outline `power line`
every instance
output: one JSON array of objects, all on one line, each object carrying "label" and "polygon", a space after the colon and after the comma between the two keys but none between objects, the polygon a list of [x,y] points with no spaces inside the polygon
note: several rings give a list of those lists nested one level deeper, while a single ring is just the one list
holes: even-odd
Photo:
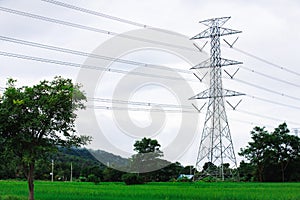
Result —
[{"label": "power line", "polygon": [[[69,22],[52,18],[50,18],[26,12],[24,12],[7,8],[3,7],[0,7],[0,10],[6,12],[13,14],[19,15],[31,18],[58,24],[89,31],[96,32],[103,34],[116,36],[117,35],[124,38],[129,39],[141,41],[149,43],[157,44],[165,46],[187,50],[195,51],[199,51],[195,49],[163,42],[159,41],[150,40],[148,39],[131,36],[117,33],[112,31],[105,30],[87,26],[82,25]],[[293,74],[296,75],[300,76],[300,73],[294,71],[281,66],[273,63],[264,59],[247,52],[240,49],[234,48],[233,49],[243,54],[251,57],[267,64],[277,68]]]},{"label": "power line", "polygon": [[253,58],[269,65],[273,67],[287,72],[295,75],[300,76],[300,73],[293,70],[291,70],[287,68],[271,62],[267,60],[257,56],[250,53],[237,48],[233,48],[235,51],[236,49],[236,51]]},{"label": "power line", "polygon": [[146,106],[163,107],[175,108],[186,109],[190,109],[194,110],[194,107],[186,105],[182,105],[168,104],[154,103],[146,102],[132,101],[120,100],[112,99],[102,98],[98,98],[88,97],[88,101],[104,102],[107,103],[125,104],[128,104],[137,106]]},{"label": "power line", "polygon": [[187,70],[172,68],[166,66],[160,65],[155,65],[147,63],[140,62],[124,59],[117,58],[101,55],[84,52],[70,49],[63,48],[55,46],[39,43],[23,40],[18,39],[4,36],[0,36],[0,40],[23,45],[39,48],[55,51],[60,52],[66,53],[74,55],[89,57],[99,59],[106,60],[114,62],[122,63],[147,68],[151,68],[160,70],[175,71],[182,73],[191,74],[192,74],[192,72]]},{"label": "power line", "polygon": [[125,107],[107,106],[102,106],[88,105],[87,108],[95,109],[108,110],[113,110],[130,111],[148,112],[160,112],[177,113],[189,113],[194,114],[198,113],[196,111],[186,110],[179,110],[171,109],[173,110],[159,109],[155,109],[141,108]]},{"label": "power line", "polygon": [[[21,59],[36,61],[41,62],[55,64],[59,65],[75,67],[80,68],[85,68],[89,69],[105,71],[110,72],[126,74],[130,73],[130,75],[146,76],[147,77],[160,78],[173,80],[188,81],[194,81],[196,80],[188,79],[183,79],[175,77],[164,76],[158,75],[139,72],[131,72],[123,70],[113,69],[107,69],[103,67],[87,65],[84,65],[75,63],[67,62],[56,60],[42,58],[38,57],[34,57],[20,54],[17,54],[5,52],[0,51],[0,55],[10,57]],[[274,91],[248,82],[237,79],[234,79],[245,84],[276,94],[282,96],[297,100],[299,100],[299,98],[290,96],[285,94]],[[284,104],[282,103],[276,102],[269,100],[263,99],[259,97],[249,96],[257,99],[267,102],[283,106],[285,106],[298,109],[298,107]]]},{"label": "power line", "polygon": [[[89,14],[100,17],[116,21],[127,24],[142,28],[146,28],[159,32],[166,33],[172,35],[177,35],[176,33],[163,29],[156,27],[144,24],[130,20],[114,16],[110,15],[97,11],[91,10],[73,5],[62,2],[57,1],[53,0],[40,0],[49,3],[66,8]],[[191,48],[190,50],[196,50]]]},{"label": "power line", "polygon": [[[244,110],[237,109],[237,111],[245,114],[254,116],[268,119],[275,121],[282,121],[282,119],[276,118],[272,116],[273,117],[257,113],[255,113]],[[296,125],[300,125],[299,122],[296,122],[290,121],[288,122]]]},{"label": "power line", "polygon": [[245,96],[248,96],[250,98],[259,100],[265,102],[277,105],[286,107],[294,109],[296,109],[300,110],[300,107],[287,104],[286,104],[279,102],[274,101],[267,99],[255,96],[245,94],[247,95]]},{"label": "power line", "polygon": [[36,61],[46,63],[56,64],[59,65],[75,67],[80,68],[85,68],[95,70],[105,71],[109,72],[118,73],[129,75],[135,75],[148,77],[157,78],[167,79],[171,80],[182,81],[195,81],[197,80],[190,79],[186,79],[175,77],[160,75],[151,74],[147,73],[139,72],[134,72],[123,70],[107,68],[101,66],[85,65],[76,63],[66,62],[58,60],[49,59],[38,57],[29,56],[22,54],[18,54],[1,51],[0,50],[0,55],[8,57],[12,57],[20,59]]},{"label": "power line", "polygon": [[230,120],[233,121],[240,122],[241,123],[253,125],[257,126],[258,125],[268,127],[272,127],[273,128],[275,127],[267,124],[265,124],[259,123],[246,121],[244,120],[233,118],[231,116]]},{"label": "power line", "polygon": [[52,18],[47,17],[30,13],[7,8],[3,7],[0,7],[0,10],[6,12],[13,14],[14,14],[31,18],[49,22],[62,25],[80,29],[99,33],[109,35],[116,36],[128,39],[140,41],[150,43],[166,46],[172,47],[173,48],[177,48],[185,50],[188,50],[197,51],[194,49],[182,46],[172,44],[159,41],[156,41],[138,37],[122,34],[111,31],[96,28],[79,24],[69,22]]},{"label": "power line", "polygon": [[[155,109],[137,108],[130,108],[106,106],[97,106],[89,105],[88,108],[98,110],[103,110],[112,111],[116,110],[121,111],[127,111],[146,112],[158,112],[177,113],[189,113],[194,114],[199,112],[192,111],[180,110],[163,110]],[[262,126],[275,127],[273,126],[260,123],[252,122],[251,122],[239,119],[231,118],[229,118],[233,121],[235,121],[247,124],[254,125],[260,124]],[[252,113],[246,112],[246,114],[254,116],[258,117],[257,116],[257,115]],[[274,118],[271,120],[276,121],[281,121],[280,119],[276,119]],[[243,113],[242,111],[239,112]]]},{"label": "power line", "polygon": [[[185,109],[183,108],[189,109],[193,109],[193,107],[185,105],[179,105],[167,104],[155,103],[145,102],[129,101],[119,100],[103,98],[96,98],[88,97],[88,100],[91,101],[121,104],[147,106],[156,106],[163,107],[178,108]],[[102,106],[88,105],[87,107],[92,109],[111,110],[127,110],[131,111],[158,112],[162,112],[179,113],[183,112],[184,113],[197,113],[196,111],[184,110],[174,110],[156,109],[136,108],[132,108],[128,107],[126,108],[122,107],[108,106]],[[276,118],[251,112],[243,110],[236,110],[239,112],[253,116],[258,116],[264,118],[270,119],[276,121],[281,121],[281,119]],[[271,101],[264,99],[261,100],[270,102],[280,105],[280,103]],[[3,91],[5,90],[5,87],[0,87],[0,90]],[[253,122],[251,123],[245,121],[243,123],[255,124]],[[258,99],[258,97],[250,96],[249,97]],[[299,107],[291,107],[293,108],[300,109]],[[296,122],[292,122],[290,123],[297,124]],[[282,106],[290,106],[288,105],[282,104],[284,105]],[[240,121],[241,123],[241,120],[233,120],[236,121]]]},{"label": "power line", "polygon": [[154,28],[154,27],[129,20],[117,17],[99,12],[98,12],[80,7],[65,3],[57,1],[51,0],[40,0],[42,1],[56,5],[66,8],[67,8],[78,11],[96,16],[105,18],[123,23],[124,23],[142,28]]},{"label": "power line", "polygon": [[[170,71],[176,71],[181,73],[192,74],[192,72],[185,70],[173,68],[165,67],[167,66],[158,65],[154,65],[146,63],[123,59],[116,58],[100,55],[87,53],[85,52],[79,51],[47,45],[44,44],[27,41],[4,36],[0,36],[0,40],[11,42],[24,45],[51,50],[76,55],[83,56],[87,56],[95,58],[123,63],[147,68],[151,68]],[[292,97],[279,92],[268,89],[249,82],[237,79],[233,79],[245,84],[270,92],[274,93],[281,96],[286,96],[293,99],[300,100],[300,98]],[[266,74],[255,71],[254,70],[244,66],[240,66],[243,68],[249,71],[256,73],[260,75],[271,79],[280,82],[295,86],[295,87],[299,87],[299,85],[271,76],[270,76]]]},{"label": "power line", "polygon": [[277,91],[266,88],[259,85],[254,84],[240,79],[236,79],[236,77],[234,80],[247,85],[251,86],[255,88],[269,92],[280,96],[289,98],[295,100],[300,101],[300,98],[285,94],[286,93],[277,92]]},{"label": "power line", "polygon": [[[181,110],[183,109],[178,110],[172,109],[173,110],[159,109],[154,109],[131,107],[110,106],[106,106],[88,105],[87,107],[91,109],[109,110],[113,110],[134,111],[138,111],[151,112],[149,111],[157,112],[161,112],[182,113],[199,113],[199,112],[188,110]],[[126,101],[113,99],[93,98],[95,99],[104,100],[104,102],[113,102],[123,104],[132,105],[137,106],[135,105],[148,106],[154,105],[157,103],[144,102]],[[252,116],[271,120],[274,121],[282,121],[282,119],[277,118],[273,116],[270,116],[252,112],[240,109],[236,109],[238,112]],[[184,106],[180,105],[162,104],[157,104],[160,105],[164,105],[164,107],[183,108],[186,107]],[[291,121],[288,121],[288,122],[296,125],[300,125],[299,123]],[[190,106],[186,106],[188,109],[189,107]]]},{"label": "power line", "polygon": [[[140,23],[122,18],[117,17],[110,15],[105,14],[98,11],[95,11],[80,7],[65,3],[53,0],[40,0],[42,1],[60,6],[74,10],[89,14],[100,17],[103,17],[108,19],[113,20],[124,23],[132,25],[143,28],[153,28],[153,30],[161,32],[169,33],[175,35],[172,32],[163,30],[164,29],[159,29],[152,26]],[[249,56],[267,64],[280,69],[296,75],[300,76],[300,73],[294,71],[268,61],[267,60],[254,55],[250,53],[237,48],[234,48],[231,46],[233,49],[245,55]]]},{"label": "power line", "polygon": [[[127,74],[130,72],[129,71],[113,69],[107,69],[103,67],[99,67],[87,65],[83,65],[75,63],[66,62],[57,60],[45,59],[44,58],[28,56],[20,54],[16,54],[5,52],[1,52],[0,50],[0,55],[22,59],[35,61],[54,64],[66,66],[68,66],[80,68],[85,68],[104,71],[118,73]],[[182,80],[175,77],[170,77],[157,75],[138,72],[132,72],[129,74],[136,75],[150,77],[161,78],[175,80]],[[248,95],[249,97],[257,99],[266,102],[278,105],[296,109],[299,109],[299,107],[273,101],[259,97]],[[288,96],[265,88],[263,89],[273,93],[278,94],[281,96],[292,98],[298,100],[296,97]],[[254,87],[261,87],[241,80],[237,80],[244,83],[245,84],[250,85]],[[189,81],[194,81],[192,80],[186,80]],[[261,89],[263,88],[258,88]]]},{"label": "power line", "polygon": [[285,80],[280,79],[276,77],[268,75],[269,74],[262,73],[250,68],[245,66],[246,65],[244,65],[239,66],[243,69],[244,69],[253,73],[254,73],[258,74],[262,76],[270,79],[273,80],[283,83],[293,86],[294,86],[299,88],[300,86],[300,85],[299,85],[295,83],[290,82]]},{"label": "power line", "polygon": [[[67,53],[71,53],[79,55],[90,56],[94,56],[103,59],[111,60],[115,58],[105,57],[104,57],[97,55],[87,54],[83,52],[75,51],[67,49],[59,48],[52,46],[39,44],[37,43],[32,43],[30,44],[30,42],[26,44],[28,44],[38,47],[48,48],[49,49],[54,50],[54,48],[58,48],[56,50]],[[270,92],[277,94],[281,96],[287,96],[294,99],[299,100],[299,98],[292,97],[284,94],[283,93],[279,93],[275,91],[267,89],[268,88],[263,88],[254,84],[250,83],[244,81],[243,83]],[[138,65],[139,64],[143,64],[148,65],[145,63],[134,62],[122,59],[115,59],[114,61],[118,62],[122,62],[128,64],[134,64]],[[243,52],[241,53],[246,53],[257,59],[261,61],[267,62],[267,64],[274,64],[267,61],[265,60],[253,55],[241,50],[239,50]],[[50,62],[50,63],[59,64],[63,64],[62,62],[58,63],[59,62],[53,62],[48,59],[47,60],[47,61],[44,59],[43,61]],[[19,40],[18,42],[25,44],[29,41],[23,41]],[[2,37],[2,39],[6,39],[8,40],[13,38]],[[190,72],[185,70],[183,70],[179,72],[181,72],[185,73]],[[36,59],[31,59],[34,57],[29,58],[28,56],[25,58],[38,61]],[[64,65],[66,65],[70,66],[70,63],[64,62]],[[281,81],[284,81],[279,79],[279,80],[272,77],[272,79],[283,82]],[[29,13],[30,17],[36,16],[35,17],[38,15],[33,15]],[[10,54],[11,57],[19,57],[15,55],[14,55]],[[279,69],[286,69],[282,67],[277,65],[276,66],[281,68]],[[139,75],[145,75],[145,73],[139,73]],[[12,13],[16,14],[20,14],[20,12],[20,11],[16,11],[19,13]],[[1,8],[0,6],[0,10],[7,9],[5,8]],[[74,66],[74,63],[71,63],[71,66]],[[103,68],[100,70],[108,70]],[[107,71],[111,71],[114,69],[110,69]],[[288,70],[287,71],[292,73],[292,71]],[[129,73],[124,71],[123,71],[123,73]],[[14,10],[8,9],[10,11],[9,12]],[[43,60],[39,59],[38,62]],[[4,55],[8,57],[8,54]],[[77,68],[80,65],[76,65]],[[121,71],[119,69],[117,73]],[[25,12],[21,12],[23,15],[24,13]],[[22,58],[25,59],[24,55]],[[40,18],[44,20],[45,18]],[[51,18],[46,18],[46,19],[50,19]],[[145,76],[149,76],[148,74]],[[291,83],[289,82],[289,84],[293,84]],[[8,10],[3,10],[6,11]],[[67,24],[62,24],[65,25]],[[14,40],[9,40],[12,41]],[[15,42],[17,41],[16,39]],[[96,67],[91,67],[94,68]]]}]

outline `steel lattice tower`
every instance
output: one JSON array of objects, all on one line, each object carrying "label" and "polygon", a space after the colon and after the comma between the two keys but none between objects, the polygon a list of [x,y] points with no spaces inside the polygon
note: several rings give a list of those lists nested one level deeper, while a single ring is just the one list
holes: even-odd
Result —
[{"label": "steel lattice tower", "polygon": [[227,163],[230,165],[230,168],[237,168],[237,164],[227,117],[224,102],[224,97],[237,96],[242,94],[234,91],[223,89],[222,82],[222,66],[241,64],[243,63],[221,58],[220,40],[220,36],[240,33],[240,31],[224,28],[222,27],[231,17],[225,17],[221,18],[215,18],[199,22],[209,27],[209,28],[190,39],[194,39],[211,38],[210,59],[195,66],[191,69],[196,69],[208,68],[210,77],[210,84],[209,89],[202,92],[190,98],[191,99],[209,99],[207,107],[207,111],[204,125],[199,148],[196,165],[197,170],[201,171],[201,172],[198,178],[202,178],[208,176],[221,180],[233,175],[229,170]]}]

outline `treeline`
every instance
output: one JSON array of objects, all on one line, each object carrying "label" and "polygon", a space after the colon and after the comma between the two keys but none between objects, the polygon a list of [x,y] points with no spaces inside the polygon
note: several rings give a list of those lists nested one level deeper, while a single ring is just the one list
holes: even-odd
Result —
[{"label": "treeline", "polygon": [[[52,164],[52,159],[54,164],[54,181],[70,181],[71,175],[71,164],[72,166],[72,173],[73,181],[82,181],[97,182],[101,181],[114,182],[119,182],[123,181],[122,176],[126,173],[103,165],[91,154],[89,150],[82,148],[73,148],[69,149],[65,148],[58,148],[58,151],[47,156],[48,158],[40,159],[36,162],[35,173],[35,180],[51,180]],[[144,181],[169,181],[177,178],[181,174],[190,174],[194,169],[190,166],[185,167],[177,162],[175,163],[171,163],[167,166],[159,170],[152,172],[141,174]],[[25,179],[23,168],[19,162],[12,156],[0,154],[0,179]],[[127,159],[121,158],[112,154],[101,151],[108,156],[110,160],[122,160],[118,162],[126,162]]]},{"label": "treeline", "polygon": [[[158,148],[154,151],[155,147],[160,147],[158,143],[153,145],[153,148],[144,148],[145,143],[149,145],[153,140],[144,138],[142,141],[138,141],[135,146],[135,150],[140,153],[135,155],[130,159],[126,159],[104,151],[99,150],[90,152],[89,150],[82,148],[73,148],[69,149],[60,147],[56,152],[51,152],[47,155],[42,157],[36,161],[35,176],[35,180],[51,180],[52,164],[52,159],[54,163],[54,181],[70,181],[71,177],[71,164],[73,181],[89,181],[97,183],[101,181],[116,182],[124,181],[124,177],[130,179],[138,177],[142,178],[142,182],[158,181],[162,182],[176,180],[182,174],[201,174],[208,169],[215,171],[221,166],[215,166],[211,163],[205,163],[202,169],[198,171],[192,166],[183,166],[178,162],[172,163],[158,158],[161,153]],[[223,167],[225,174],[225,180],[229,182],[232,172],[238,173],[241,181],[279,182],[300,181],[300,138],[290,134],[285,122],[277,127],[273,132],[266,131],[264,127],[255,127],[251,132],[251,140],[246,147],[240,150],[239,155],[244,157],[247,161],[241,161],[238,169],[231,169],[229,164],[224,163]],[[144,154],[138,154],[145,151],[145,149],[151,149],[148,151],[157,152],[157,158],[164,167],[158,170],[152,172],[135,174],[135,176],[131,176],[126,173],[104,165],[96,159],[94,154],[106,159],[107,164],[122,166],[128,166],[130,162],[142,162],[138,159],[144,160],[141,164],[136,164],[136,166],[141,166],[145,165],[145,158],[139,157]],[[14,155],[4,150],[5,146],[0,146],[0,179],[26,179],[23,171],[24,167]],[[210,177],[206,177],[203,181],[216,181]]]}]

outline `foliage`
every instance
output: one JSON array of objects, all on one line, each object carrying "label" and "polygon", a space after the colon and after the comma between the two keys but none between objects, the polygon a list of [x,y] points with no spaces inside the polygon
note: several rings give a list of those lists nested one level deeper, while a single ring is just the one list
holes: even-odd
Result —
[{"label": "foliage", "polygon": [[254,165],[250,163],[246,163],[245,161],[241,161],[240,164],[239,168],[238,168],[240,179],[240,181],[246,181],[246,182],[250,181],[254,181],[256,180],[253,175],[255,171],[255,167]]},{"label": "foliage", "polygon": [[140,141],[136,141],[134,145],[134,151],[135,151],[140,154],[152,153],[156,153],[158,158],[162,156],[162,152],[159,149],[161,145],[159,144],[157,140],[153,140],[150,138],[145,138],[145,137]]},{"label": "foliage", "polygon": [[96,184],[99,184],[100,180],[101,179],[94,174],[90,174],[89,176],[88,174],[87,180],[88,182],[92,182]]},{"label": "foliage", "polygon": [[75,111],[84,108],[83,102],[86,100],[78,85],[74,85],[70,79],[64,79],[60,77],[56,77],[53,81],[43,81],[38,84],[31,87],[25,86],[19,88],[15,86],[16,80],[9,79],[6,89],[0,101],[0,138],[5,147],[6,151],[11,152],[18,158],[22,165],[28,181],[29,191],[29,199],[33,199],[33,185],[35,165],[37,160],[47,155],[47,153],[55,150],[58,146],[79,146],[88,142],[90,138],[86,136],[76,136],[74,124],[76,117]]},{"label": "foliage", "polygon": [[167,162],[158,158],[163,156],[163,154],[160,150],[160,145],[157,140],[149,138],[144,137],[141,141],[136,141],[134,145],[134,151],[138,152],[136,153],[138,154],[133,155],[131,161],[131,170],[135,172],[144,173],[152,171],[156,169],[160,169],[165,166],[166,163]]},{"label": "foliage", "polygon": [[177,178],[184,167],[178,162],[172,163],[168,161],[159,158],[163,156],[163,152],[159,149],[161,145],[159,144],[157,140],[149,138],[144,138],[139,141],[136,141],[134,145],[134,149],[138,154],[133,155],[131,161],[131,170],[136,172],[140,172],[139,176],[142,177],[145,182],[156,182],[169,181]]},{"label": "foliage", "polygon": [[120,171],[113,168],[108,167],[103,170],[103,180],[107,182],[121,182],[122,180],[122,176],[125,172]]},{"label": "foliage", "polygon": [[137,174],[129,173],[126,174],[122,175],[122,179],[125,183],[127,185],[144,184],[144,181],[142,177]]},{"label": "foliage", "polygon": [[[300,180],[299,176],[300,172],[298,167],[296,167],[300,165],[300,138],[294,135],[290,135],[286,123],[282,123],[273,132],[269,133],[263,128],[259,127],[255,127],[251,133],[251,137],[252,141],[248,143],[248,146],[240,151],[239,155],[243,156],[250,161],[250,165],[248,167],[253,166],[255,169],[253,174],[255,178],[260,181],[291,181]],[[244,162],[242,167],[247,167]]]}]

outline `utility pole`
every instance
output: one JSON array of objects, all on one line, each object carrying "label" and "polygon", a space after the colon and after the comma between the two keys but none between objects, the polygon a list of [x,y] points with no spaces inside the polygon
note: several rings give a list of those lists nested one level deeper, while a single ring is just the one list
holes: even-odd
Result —
[{"label": "utility pole", "polygon": [[[207,68],[209,70],[208,74],[210,75],[210,82],[209,89],[202,92],[190,98],[191,99],[208,99],[207,111],[202,134],[196,163],[196,168],[198,171],[202,171],[198,178],[211,177],[215,178],[218,180],[223,180],[229,175],[227,170],[225,174],[224,167],[226,163],[230,164],[230,168],[237,168],[237,164],[227,117],[224,102],[224,97],[238,96],[244,94],[230,90],[223,89],[222,78],[222,66],[234,65],[243,63],[237,61],[221,58],[220,37],[221,36],[241,33],[241,31],[234,30],[222,27],[231,17],[223,17],[221,18],[214,18],[198,22],[207,26],[209,28],[190,39],[198,39],[209,38],[211,39],[210,43],[211,47],[210,52],[210,59],[207,60],[191,68],[195,70],[203,69]],[[205,169],[201,170],[205,163]]]},{"label": "utility pole", "polygon": [[73,172],[72,161],[71,163],[71,168],[70,172],[71,170],[70,175],[70,182],[72,182],[72,176]]},{"label": "utility pole", "polygon": [[52,170],[51,175],[51,182],[55,181],[54,180],[54,161],[52,158],[52,164],[51,162],[52,168],[52,169],[51,172]]}]

